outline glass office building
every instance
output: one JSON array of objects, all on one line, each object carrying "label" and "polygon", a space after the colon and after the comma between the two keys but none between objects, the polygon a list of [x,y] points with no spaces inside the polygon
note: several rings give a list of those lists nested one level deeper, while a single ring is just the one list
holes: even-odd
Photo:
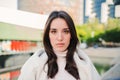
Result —
[{"label": "glass office building", "polygon": [[107,0],[93,0],[93,13],[97,14],[95,16],[100,22],[101,20],[101,4]]},{"label": "glass office building", "polygon": [[[113,4],[109,3],[114,1],[108,0],[84,0],[84,7],[83,11],[84,9],[84,14],[83,19],[85,20],[83,20],[85,24],[89,19],[90,17],[91,19],[91,14],[93,18],[94,17],[98,19],[100,23],[101,23],[103,19],[102,18],[106,17],[109,18],[110,17],[111,18],[115,18],[115,5],[112,3]],[[92,9],[91,10],[90,15],[86,15],[87,12],[85,11],[89,10],[86,8]],[[103,7],[102,5],[104,2],[106,6]],[[106,7],[108,7],[108,10],[103,9]],[[91,5],[93,7],[89,8],[89,7],[88,5]],[[87,3],[91,1],[93,3],[89,3],[89,4]],[[106,13],[108,14],[105,14]],[[104,17],[103,16],[104,14]]]},{"label": "glass office building", "polygon": [[111,18],[115,18],[115,5],[108,5],[109,7],[109,15],[107,15]]}]

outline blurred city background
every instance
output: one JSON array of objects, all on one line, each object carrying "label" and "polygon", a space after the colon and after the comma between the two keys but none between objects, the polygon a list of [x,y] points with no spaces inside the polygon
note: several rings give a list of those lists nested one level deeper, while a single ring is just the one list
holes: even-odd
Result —
[{"label": "blurred city background", "polygon": [[0,80],[17,80],[18,77],[20,73],[20,69],[25,62],[34,52],[44,46],[42,44],[42,39],[44,27],[46,21],[49,14],[54,10],[63,10],[68,12],[74,20],[77,32],[78,37],[80,42],[81,43],[80,48],[85,51],[93,62],[95,66],[102,78],[102,80],[120,80],[120,27],[120,0],[1,0],[0,3]]}]

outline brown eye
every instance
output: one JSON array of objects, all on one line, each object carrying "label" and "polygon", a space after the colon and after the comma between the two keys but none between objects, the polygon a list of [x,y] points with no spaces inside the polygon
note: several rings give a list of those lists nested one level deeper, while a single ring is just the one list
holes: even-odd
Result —
[{"label": "brown eye", "polygon": [[55,30],[51,30],[50,33],[54,34],[58,31]]},{"label": "brown eye", "polygon": [[70,33],[70,31],[68,30],[64,30],[65,35],[66,34]]}]

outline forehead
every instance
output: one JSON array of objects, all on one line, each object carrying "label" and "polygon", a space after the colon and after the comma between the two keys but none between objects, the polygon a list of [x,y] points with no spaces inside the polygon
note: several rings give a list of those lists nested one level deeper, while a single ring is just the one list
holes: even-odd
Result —
[{"label": "forehead", "polygon": [[65,20],[61,18],[58,18],[54,19],[51,23],[50,28],[69,28]]}]

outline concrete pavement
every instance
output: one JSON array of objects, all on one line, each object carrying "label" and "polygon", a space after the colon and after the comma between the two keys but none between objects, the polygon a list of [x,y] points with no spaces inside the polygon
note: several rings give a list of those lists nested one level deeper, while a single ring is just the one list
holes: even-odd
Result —
[{"label": "concrete pavement", "polygon": [[112,48],[107,48],[101,47],[95,48],[91,47],[86,49],[81,49],[84,50],[91,59],[93,62],[102,64],[106,64],[111,65],[114,59],[118,57],[119,55],[120,57],[120,47]]},{"label": "concrete pavement", "polygon": [[105,48],[101,47],[95,48],[89,47],[91,48],[83,49],[88,55],[94,63],[98,63],[104,65],[105,64],[106,65],[107,64],[111,66],[111,68],[101,75],[102,79],[103,80],[120,80],[120,61],[119,63],[120,59],[120,47],[114,48]]}]

